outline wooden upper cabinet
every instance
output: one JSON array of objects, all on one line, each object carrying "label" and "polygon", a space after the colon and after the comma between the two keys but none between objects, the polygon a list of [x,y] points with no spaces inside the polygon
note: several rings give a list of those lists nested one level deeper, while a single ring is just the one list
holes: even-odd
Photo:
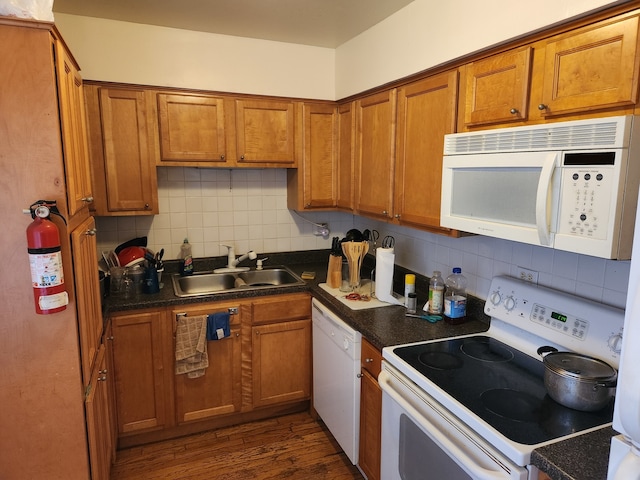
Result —
[{"label": "wooden upper cabinet", "polygon": [[391,218],[393,195],[394,163],[396,120],[396,90],[392,89],[360,99],[356,103],[357,126],[356,173],[356,203],[355,208],[357,212],[384,219]]},{"label": "wooden upper cabinet", "polygon": [[288,169],[288,207],[297,210],[323,208],[332,208],[336,206],[336,166],[337,154],[336,150],[337,132],[337,108],[332,104],[303,104],[303,151],[302,160],[297,169]]},{"label": "wooden upper cabinet", "polygon": [[85,108],[82,81],[77,64],[60,42],[54,42],[57,75],[59,84],[58,92],[63,146],[65,161],[65,170],[69,215],[73,216],[89,203],[93,201],[88,152],[87,135],[85,124]]},{"label": "wooden upper cabinet", "polygon": [[499,54],[466,65],[466,86],[464,124],[469,126],[517,121],[526,119],[527,111],[532,48],[528,46],[523,48]]},{"label": "wooden upper cabinet", "polygon": [[354,207],[354,167],[355,149],[356,129],[355,102],[350,102],[338,106],[338,128],[337,151],[337,176],[336,174],[337,191],[336,206],[341,209],[352,211]]},{"label": "wooden upper cabinet", "polygon": [[182,165],[186,163],[193,165],[213,166],[226,163],[224,98],[201,95],[190,95],[157,93],[160,152],[159,164],[166,165]]},{"label": "wooden upper cabinet", "polygon": [[458,83],[458,71],[454,70],[440,74],[409,84],[398,89],[397,139],[396,148],[394,217],[402,224],[435,229],[440,229],[440,204],[444,135],[455,132]]},{"label": "wooden upper cabinet", "polygon": [[542,116],[571,113],[589,109],[633,105],[637,102],[639,65],[638,50],[638,39],[639,17],[635,15],[606,21],[553,38],[544,45],[544,66],[541,95],[537,96],[538,101],[536,107]]},{"label": "wooden upper cabinet", "polygon": [[268,164],[293,168],[297,166],[296,151],[296,115],[293,101],[285,101],[237,99],[235,103],[237,165],[260,167],[264,164]]},{"label": "wooden upper cabinet", "polygon": [[157,180],[152,142],[153,134],[148,116],[148,102],[144,91],[136,89],[112,88],[90,85],[85,88],[89,131],[92,175],[95,188],[95,213],[102,216],[117,215],[146,215],[158,213]]}]

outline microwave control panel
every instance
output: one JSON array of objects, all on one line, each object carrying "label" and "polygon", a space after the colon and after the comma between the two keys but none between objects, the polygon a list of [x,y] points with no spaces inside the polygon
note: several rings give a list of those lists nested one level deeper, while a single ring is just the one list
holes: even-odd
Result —
[{"label": "microwave control panel", "polygon": [[[577,236],[602,240],[606,240],[611,208],[615,205],[615,189],[618,173],[614,165],[615,152],[606,152],[597,155],[596,160],[589,162],[593,154],[565,154],[564,164],[561,169],[561,201],[558,222],[557,233]],[[571,160],[570,155],[576,155],[575,159]],[[581,160],[586,164],[580,165]]]}]

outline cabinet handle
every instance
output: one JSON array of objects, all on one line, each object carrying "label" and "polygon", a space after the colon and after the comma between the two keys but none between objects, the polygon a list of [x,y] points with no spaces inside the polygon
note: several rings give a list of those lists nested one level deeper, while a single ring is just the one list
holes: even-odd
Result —
[{"label": "cabinet handle", "polygon": [[373,361],[373,359],[371,358],[366,358],[365,361],[365,363],[372,363]]},{"label": "cabinet handle", "polygon": [[519,111],[515,108],[511,108],[510,111],[511,114],[515,114],[514,115],[519,113]]},{"label": "cabinet handle", "polygon": [[95,229],[90,229],[85,232],[85,234],[88,236],[95,236],[97,232],[97,230]]},{"label": "cabinet handle", "polygon": [[80,199],[86,203],[90,203],[94,202],[94,197],[90,196]]},{"label": "cabinet handle", "polygon": [[548,106],[544,104],[539,104],[538,107],[538,109],[542,111],[543,110],[547,110],[548,108]]}]

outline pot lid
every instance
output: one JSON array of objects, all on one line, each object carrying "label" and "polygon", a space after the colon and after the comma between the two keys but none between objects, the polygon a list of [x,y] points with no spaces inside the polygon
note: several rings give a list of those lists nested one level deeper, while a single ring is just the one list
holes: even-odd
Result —
[{"label": "pot lid", "polygon": [[557,374],[581,380],[608,380],[613,378],[617,375],[616,370],[605,362],[595,358],[571,352],[557,352],[548,354],[544,358],[544,365]]}]

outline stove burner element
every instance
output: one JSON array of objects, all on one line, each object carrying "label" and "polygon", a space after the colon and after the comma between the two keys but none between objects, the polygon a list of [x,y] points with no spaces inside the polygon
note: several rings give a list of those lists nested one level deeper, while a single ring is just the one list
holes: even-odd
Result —
[{"label": "stove burner element", "polygon": [[453,354],[447,352],[433,351],[431,352],[424,352],[420,354],[418,358],[419,362],[425,366],[438,370],[451,370],[460,368],[463,364],[462,360]]},{"label": "stove burner element", "polygon": [[502,346],[490,343],[485,339],[477,339],[479,340],[470,341],[462,344],[460,348],[462,352],[471,357],[481,361],[492,362],[506,362],[511,361],[514,357],[513,352]]},{"label": "stove burner element", "polygon": [[481,394],[481,399],[484,406],[493,413],[502,417],[522,422],[528,422],[535,423],[539,421],[540,417],[540,408],[541,404],[540,400],[533,396],[524,392],[508,389],[494,389],[486,391]]}]

